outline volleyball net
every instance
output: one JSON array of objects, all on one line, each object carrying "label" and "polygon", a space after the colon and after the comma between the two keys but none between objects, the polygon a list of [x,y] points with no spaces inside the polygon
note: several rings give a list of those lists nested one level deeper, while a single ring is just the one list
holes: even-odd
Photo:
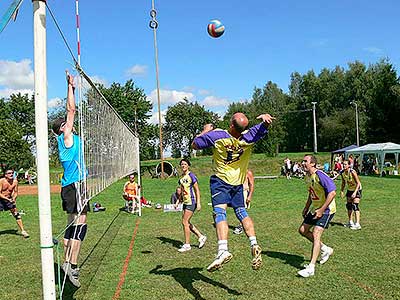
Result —
[{"label": "volleyball net", "polygon": [[139,173],[139,139],[121,118],[102,94],[98,88],[86,74],[82,69],[79,69],[80,77],[78,77],[78,89],[76,97],[79,113],[78,112],[79,134],[83,142],[83,149],[86,171],[86,187],[89,199],[93,197],[110,185],[123,177],[133,173]]}]

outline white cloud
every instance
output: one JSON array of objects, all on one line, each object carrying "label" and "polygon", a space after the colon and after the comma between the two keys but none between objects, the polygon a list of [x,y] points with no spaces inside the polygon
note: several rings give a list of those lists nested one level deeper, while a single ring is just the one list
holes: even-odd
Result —
[{"label": "white cloud", "polygon": [[222,107],[222,106],[226,107],[230,104],[229,103],[228,99],[216,97],[217,96],[206,96],[201,103],[203,105],[207,108],[216,107]]},{"label": "white cloud", "polygon": [[20,93],[23,95],[28,94],[30,98],[34,92],[33,90],[27,89],[12,89],[6,88],[4,89],[0,89],[0,98],[6,98],[6,99],[10,98],[11,93],[12,94],[16,94]]},{"label": "white cloud", "polygon": [[[151,124],[155,124],[158,125],[159,123],[159,118],[158,111],[157,111],[154,112],[153,110],[152,115],[149,120],[150,125]],[[167,110],[161,110],[161,122],[164,123],[165,123],[165,117]]]},{"label": "white cloud", "polygon": [[[194,94],[189,92],[180,91],[174,90],[162,90],[161,88],[160,93],[160,100],[161,104],[171,104],[173,105],[181,101],[185,98],[186,98],[190,101],[194,100],[195,98]],[[148,97],[149,100],[155,105],[157,105],[157,90],[153,90]]]},{"label": "white cloud", "polygon": [[127,70],[126,69],[126,74],[128,77],[131,76],[137,76],[137,77],[141,76],[145,76],[147,73],[147,69],[149,68],[145,65],[139,65],[137,64],[131,67]]},{"label": "white cloud", "polygon": [[109,85],[108,81],[100,76],[96,75],[92,75],[94,76],[90,76],[90,78],[93,82],[94,83],[98,83],[103,85],[104,87],[108,87]]},{"label": "white cloud", "polygon": [[208,90],[203,89],[199,89],[198,92],[198,94],[204,96],[209,95],[212,93]]},{"label": "white cloud", "polygon": [[24,59],[19,62],[15,61],[10,61],[0,60],[0,85],[10,89],[17,90],[33,90],[34,82],[34,75],[31,64],[31,60],[27,59]]},{"label": "white cloud", "polygon": [[362,49],[365,51],[376,55],[380,55],[383,54],[383,50],[379,48],[375,47],[366,47]]},{"label": "white cloud", "polygon": [[62,106],[63,102],[63,100],[61,98],[57,97],[55,98],[51,98],[53,99],[48,100],[48,108],[50,109],[54,109],[59,107]]}]

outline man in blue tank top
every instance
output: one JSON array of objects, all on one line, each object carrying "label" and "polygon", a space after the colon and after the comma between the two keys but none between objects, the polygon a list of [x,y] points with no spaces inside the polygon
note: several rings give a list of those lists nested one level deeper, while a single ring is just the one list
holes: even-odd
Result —
[{"label": "man in blue tank top", "polygon": [[85,237],[87,230],[86,218],[89,208],[89,204],[86,200],[86,191],[84,183],[85,172],[85,167],[82,148],[82,143],[80,137],[74,133],[74,121],[76,109],[74,93],[75,89],[74,82],[74,78],[66,71],[68,88],[66,110],[66,119],[59,119],[54,122],[52,128],[53,132],[57,135],[59,158],[63,168],[63,176],[61,182],[62,187],[61,191],[62,205],[63,209],[67,214],[68,227],[64,235],[64,245],[65,261],[62,268],[69,279],[74,286],[80,287],[79,277],[78,260],[81,244]]}]

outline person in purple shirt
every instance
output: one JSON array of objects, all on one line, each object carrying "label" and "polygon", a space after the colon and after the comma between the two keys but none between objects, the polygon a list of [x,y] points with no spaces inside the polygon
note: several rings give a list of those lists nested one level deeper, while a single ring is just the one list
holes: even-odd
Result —
[{"label": "person in purple shirt", "polygon": [[214,219],[217,233],[218,243],[218,250],[216,258],[206,269],[210,272],[216,271],[231,260],[233,256],[228,250],[228,224],[226,216],[226,210],[228,206],[233,208],[236,216],[241,223],[250,242],[252,257],[252,267],[255,271],[260,268],[262,264],[261,249],[257,242],[253,221],[248,215],[245,206],[245,201],[243,193],[243,183],[245,182],[252,148],[255,143],[266,136],[268,132],[268,128],[274,118],[267,114],[263,114],[258,117],[262,122],[246,130],[249,122],[246,116],[242,113],[238,112],[231,117],[229,128],[228,130],[216,129],[210,124],[205,125],[202,132],[193,140],[192,147],[195,149],[213,148],[213,159],[215,174],[210,177],[210,186]]},{"label": "person in purple shirt", "polygon": [[302,270],[298,271],[298,275],[302,277],[309,277],[314,275],[316,262],[319,255],[321,252],[321,257],[320,264],[324,264],[333,253],[333,249],[322,243],[322,235],[325,229],[327,229],[336,211],[335,194],[336,196],[336,187],[332,179],[327,174],[322,171],[317,169],[317,158],[313,155],[306,155],[303,160],[303,165],[306,172],[305,182],[307,187],[308,197],[302,213],[304,219],[299,229],[299,233],[311,242],[313,243],[311,259],[310,263]]}]

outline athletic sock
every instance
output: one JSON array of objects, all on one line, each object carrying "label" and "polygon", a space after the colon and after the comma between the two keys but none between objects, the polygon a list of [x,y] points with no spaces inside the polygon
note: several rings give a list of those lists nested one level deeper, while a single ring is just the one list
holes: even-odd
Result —
[{"label": "athletic sock", "polygon": [[256,236],[250,236],[249,239],[251,247],[252,246],[257,245],[257,243]]},{"label": "athletic sock", "polygon": [[224,251],[228,251],[228,241],[226,240],[219,240],[218,243],[218,252],[217,256],[218,256],[224,252]]}]

